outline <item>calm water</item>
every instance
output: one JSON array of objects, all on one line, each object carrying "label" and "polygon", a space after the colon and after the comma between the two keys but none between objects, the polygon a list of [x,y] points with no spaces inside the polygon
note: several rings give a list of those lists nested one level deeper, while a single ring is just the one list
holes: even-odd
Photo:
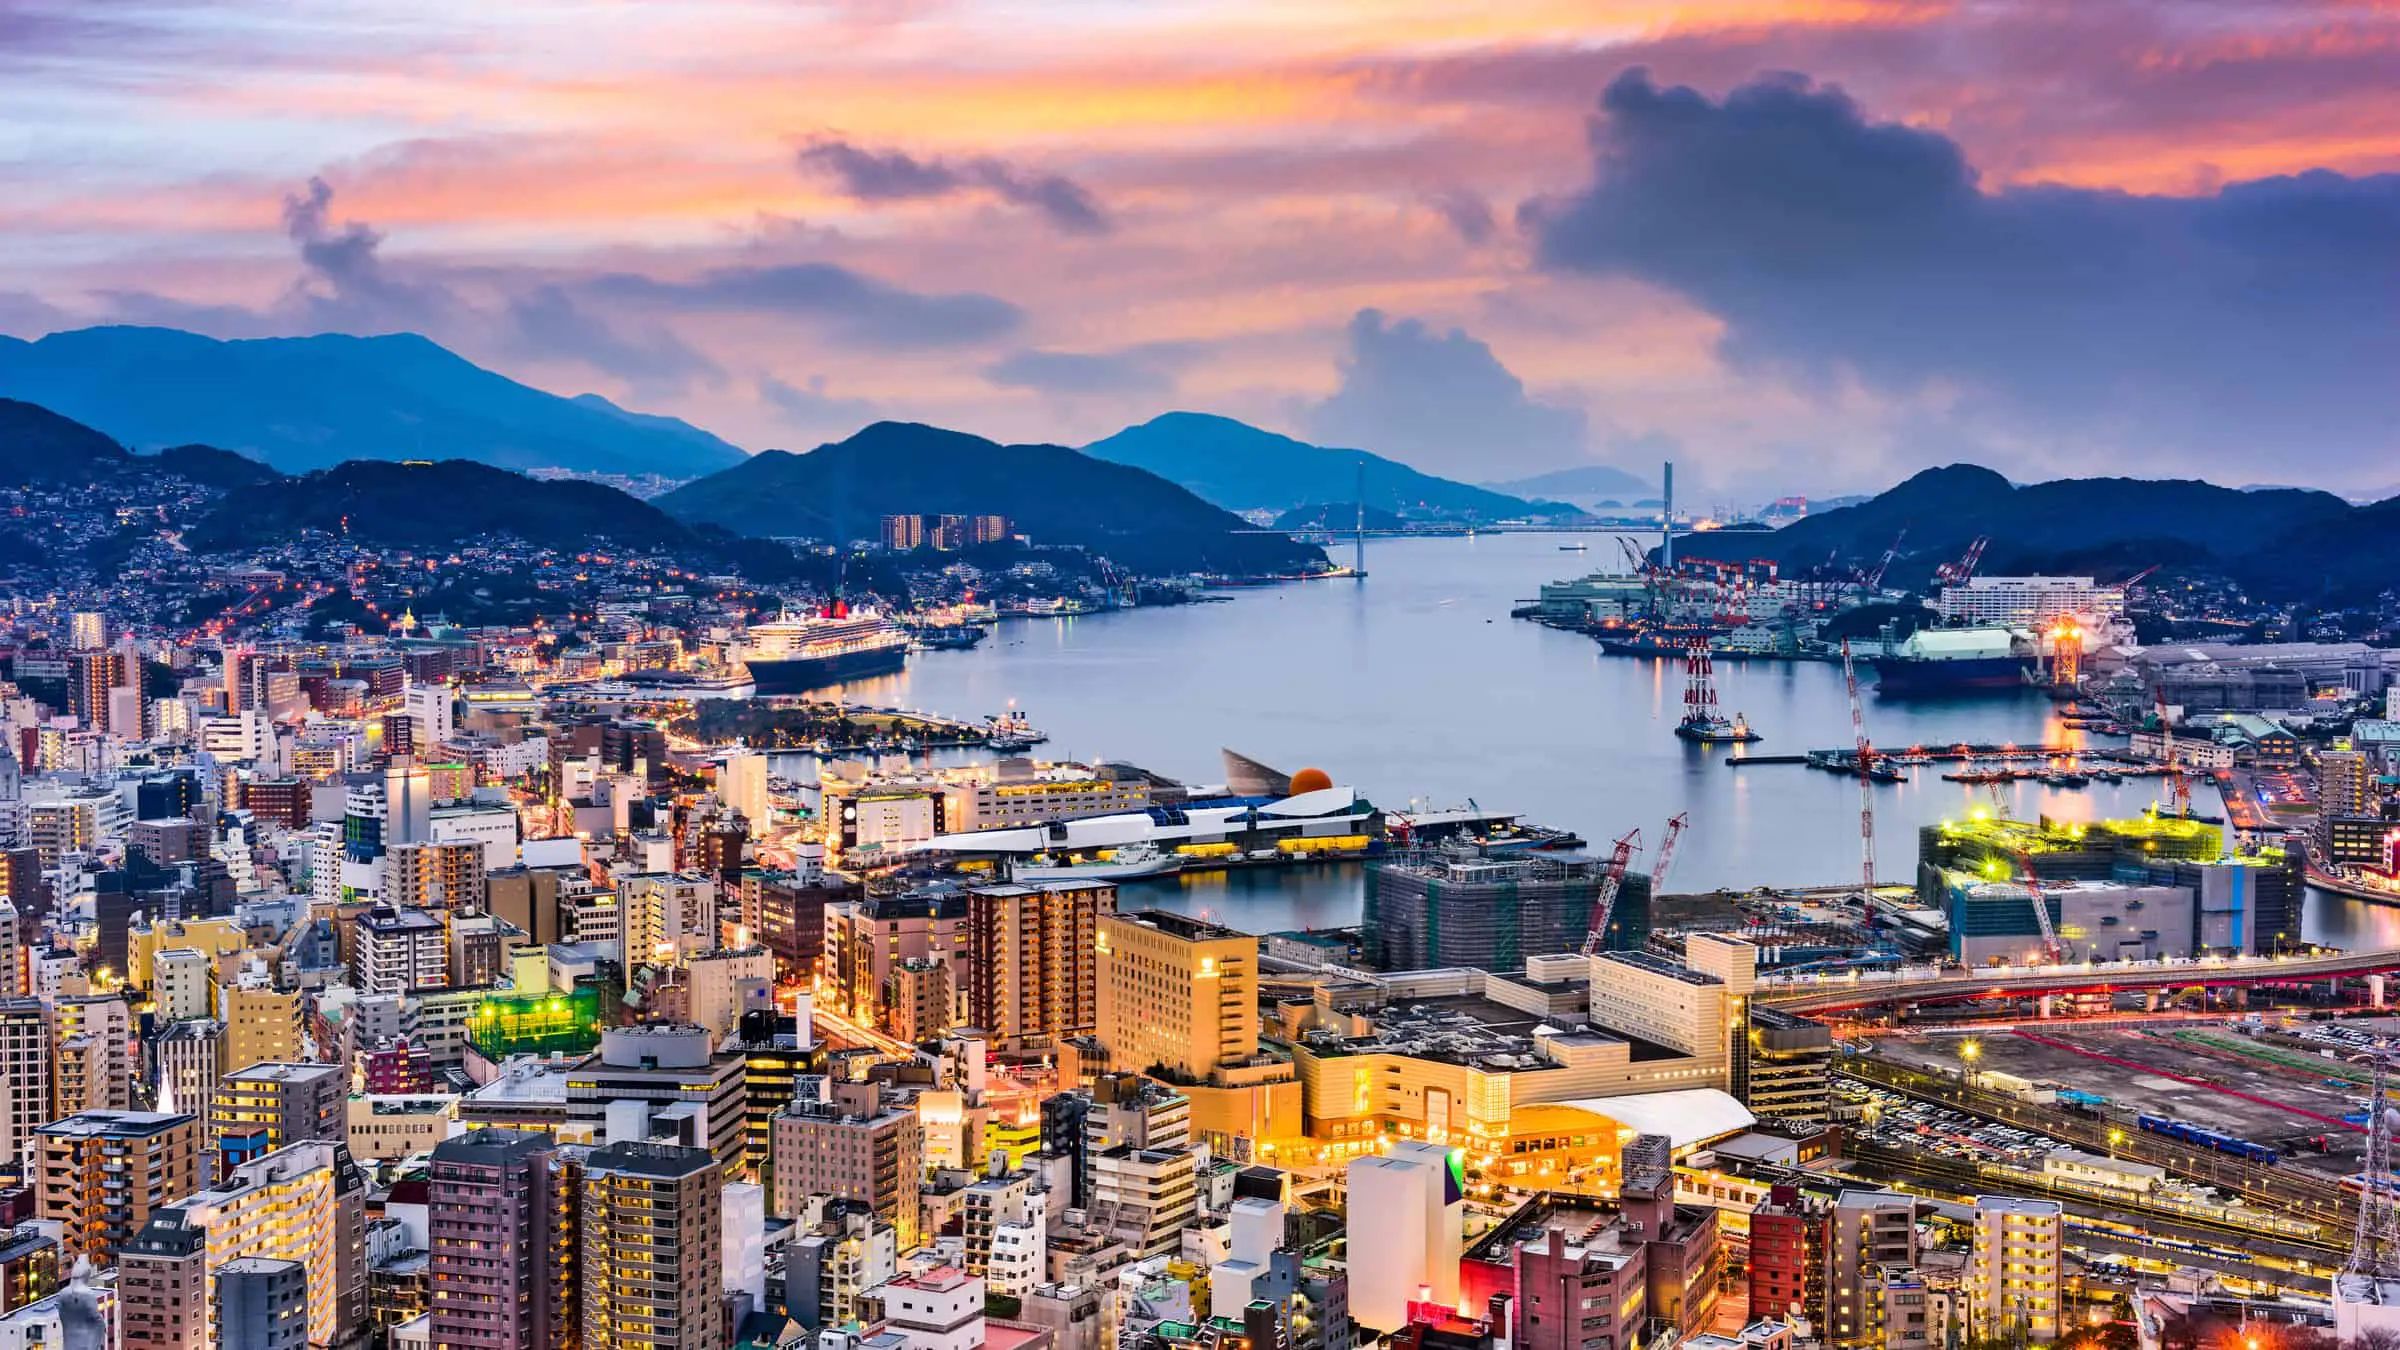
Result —
[{"label": "calm water", "polygon": [[[1654,849],[1670,816],[1688,809],[1692,821],[1678,850],[1672,890],[1841,883],[1859,876],[1857,789],[1852,781],[1798,766],[1727,767],[1726,750],[1691,747],[1673,737],[1683,686],[1677,663],[1604,656],[1590,640],[1507,617],[1546,580],[1588,571],[1602,554],[1560,551],[1561,536],[1511,534],[1371,543],[1368,580],[1306,583],[1242,592],[1234,602],[1005,623],[972,652],[915,655],[905,673],[849,685],[846,698],[970,717],[1018,706],[1049,735],[1048,757],[1128,760],[1191,783],[1222,782],[1221,746],[1290,770],[1314,764],[1382,805],[1479,803],[1605,842],[1637,825]],[[1354,866],[1159,882],[1144,899],[1255,931],[1355,921],[1362,882]],[[1847,702],[1838,664],[1753,662],[1718,667],[1719,702],[1764,734],[1759,753],[1791,753],[1850,742]],[[1868,689],[1867,726],[1878,746],[2075,739],[2038,694],[1882,702]],[[1875,789],[1880,879],[1913,876],[1916,828],[1988,801],[1987,790],[1942,781],[1930,766],[1905,783]],[[2038,811],[2073,820],[2136,811],[2159,793],[2153,781],[2067,791],[2020,783],[2005,789],[2012,815]],[[2309,935],[2345,945],[2400,941],[2400,911],[2374,911],[2316,896]]]}]

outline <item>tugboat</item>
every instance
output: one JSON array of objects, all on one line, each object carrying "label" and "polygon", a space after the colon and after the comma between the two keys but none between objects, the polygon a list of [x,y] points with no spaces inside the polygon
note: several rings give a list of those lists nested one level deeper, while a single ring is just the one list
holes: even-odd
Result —
[{"label": "tugboat", "polygon": [[1685,649],[1686,690],[1684,697],[1684,716],[1675,729],[1675,735],[1684,740],[1705,745],[1755,742],[1762,739],[1738,712],[1730,721],[1719,713],[1713,682],[1713,665],[1705,640],[1695,639]]}]

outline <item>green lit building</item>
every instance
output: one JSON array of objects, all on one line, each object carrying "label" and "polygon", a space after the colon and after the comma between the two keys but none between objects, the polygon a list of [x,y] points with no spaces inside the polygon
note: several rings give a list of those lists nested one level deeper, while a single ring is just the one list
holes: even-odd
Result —
[{"label": "green lit building", "polygon": [[486,1058],[497,1064],[515,1055],[585,1054],[599,1046],[601,1022],[600,991],[596,985],[584,984],[572,989],[536,994],[493,993],[473,1010],[468,1023],[468,1041]]}]

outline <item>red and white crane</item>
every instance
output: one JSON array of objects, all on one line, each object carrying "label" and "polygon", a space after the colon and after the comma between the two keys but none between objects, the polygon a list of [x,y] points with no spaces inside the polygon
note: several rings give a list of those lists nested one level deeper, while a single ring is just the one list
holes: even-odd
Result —
[{"label": "red and white crane", "polygon": [[1589,928],[1580,953],[1588,957],[1600,951],[1610,919],[1616,897],[1620,889],[1633,853],[1640,847],[1640,830],[1636,828],[1618,839],[1592,906]]},{"label": "red and white crane", "polygon": [[1661,896],[1674,859],[1677,842],[1688,823],[1689,811],[1678,814],[1670,819],[1650,876],[1650,893],[1654,902]]},{"label": "red and white crane", "polygon": [[1896,535],[1891,545],[1886,549],[1873,569],[1861,577],[1865,589],[1870,592],[1878,590],[1889,567],[1895,559],[1906,536],[1907,531],[1904,526]]},{"label": "red and white crane", "polygon": [[1940,584],[1951,585],[1963,584],[1972,577],[1990,541],[1988,536],[1978,536],[1971,542],[1962,558],[1954,562],[1942,564],[1936,568],[1935,581]]},{"label": "red and white crane", "polygon": [[2160,727],[2162,755],[2177,817],[2188,817],[2190,813],[2190,784],[2181,764],[2176,758],[2172,720],[2162,687],[2155,691],[2155,708]]}]

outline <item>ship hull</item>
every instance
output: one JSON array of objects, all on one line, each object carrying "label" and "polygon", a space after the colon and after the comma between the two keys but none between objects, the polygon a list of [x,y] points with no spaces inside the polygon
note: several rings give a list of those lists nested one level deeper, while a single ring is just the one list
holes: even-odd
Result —
[{"label": "ship hull", "polygon": [[1179,855],[1167,855],[1127,864],[1093,863],[1062,865],[1019,863],[1010,868],[1010,879],[1018,882],[1123,881],[1165,876],[1182,870],[1188,860]]},{"label": "ship hull", "polygon": [[1878,677],[1879,692],[1886,695],[1934,694],[1980,690],[2005,690],[2026,688],[2025,673],[2030,664],[2025,658],[2013,656],[1969,657],[1952,660],[1929,660],[1905,657],[1879,657],[1871,660]]},{"label": "ship hull", "polygon": [[900,672],[904,668],[908,650],[906,642],[880,647],[819,657],[796,657],[745,661],[758,696],[773,696],[799,694],[853,680]]}]

